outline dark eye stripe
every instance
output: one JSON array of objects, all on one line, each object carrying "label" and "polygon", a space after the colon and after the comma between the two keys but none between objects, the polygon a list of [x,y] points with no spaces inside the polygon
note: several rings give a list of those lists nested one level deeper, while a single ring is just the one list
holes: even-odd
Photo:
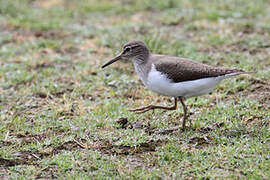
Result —
[{"label": "dark eye stripe", "polygon": [[131,48],[132,47],[128,46],[124,48],[124,52],[127,52],[131,50]]}]

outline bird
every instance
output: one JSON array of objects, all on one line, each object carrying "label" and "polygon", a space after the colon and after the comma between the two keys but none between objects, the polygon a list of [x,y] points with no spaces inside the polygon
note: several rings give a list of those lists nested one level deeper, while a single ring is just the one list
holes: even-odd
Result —
[{"label": "bird", "polygon": [[[188,117],[187,112],[187,107],[184,100],[191,97],[195,97],[210,93],[222,80],[242,74],[248,74],[253,72],[247,72],[243,70],[234,68],[230,68],[216,67],[201,63],[190,59],[167,55],[157,54],[151,53],[149,49],[143,41],[137,40],[133,40],[124,45],[121,53],[103,65],[102,69],[119,60],[127,60],[132,62],[135,68],[135,70],[142,82],[146,87],[157,94],[174,98],[174,106],[167,106],[151,105],[129,110],[132,112],[144,113],[145,112],[156,109],[173,110],[177,110],[177,101],[179,100],[183,108],[184,114],[182,125],[182,129],[186,130],[186,122]],[[191,119],[190,121],[190,127],[191,125]]]}]

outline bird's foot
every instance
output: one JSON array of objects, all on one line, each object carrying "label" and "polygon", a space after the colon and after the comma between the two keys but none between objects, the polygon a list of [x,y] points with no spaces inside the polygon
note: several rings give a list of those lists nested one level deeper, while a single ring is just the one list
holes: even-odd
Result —
[{"label": "bird's foot", "polygon": [[143,113],[148,111],[151,110],[151,106],[153,105],[149,105],[149,106],[138,108],[134,109],[130,109],[127,111],[139,113]]},{"label": "bird's foot", "polygon": [[170,110],[174,110],[177,108],[174,106],[170,107],[158,106],[154,105],[150,105],[148,106],[135,109],[130,109],[129,111],[133,112],[142,113],[146,112],[150,110],[159,109]]}]

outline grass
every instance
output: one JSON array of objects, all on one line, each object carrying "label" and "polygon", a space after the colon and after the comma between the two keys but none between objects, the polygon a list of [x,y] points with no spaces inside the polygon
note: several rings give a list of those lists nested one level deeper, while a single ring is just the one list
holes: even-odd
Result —
[{"label": "grass", "polygon": [[[230,0],[224,1],[170,0],[166,1],[150,0],[129,1],[119,0],[110,1],[84,0],[74,2],[67,0],[0,0],[0,151],[0,177],[4,179],[49,179],[53,178],[66,179],[87,179],[91,177],[95,179],[220,179],[270,179],[269,151],[270,87],[270,42],[270,3],[266,0]],[[118,63],[103,70],[100,66],[121,50],[122,45],[133,39],[144,40],[152,52],[191,58],[209,65],[240,68],[249,71],[256,71],[254,75],[241,76],[222,82],[212,94],[187,100],[193,123],[192,128],[184,132],[180,130],[169,133],[159,133],[165,129],[180,125],[183,112],[181,108],[173,112],[158,111],[141,114],[130,113],[128,109],[152,103],[171,105],[173,101],[166,97],[161,97],[149,91],[144,87],[135,73],[132,64],[126,62]]]}]

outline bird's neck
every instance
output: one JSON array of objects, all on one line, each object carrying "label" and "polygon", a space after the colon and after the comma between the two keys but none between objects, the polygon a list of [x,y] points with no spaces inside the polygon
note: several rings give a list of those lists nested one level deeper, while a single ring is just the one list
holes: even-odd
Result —
[{"label": "bird's neck", "polygon": [[147,63],[150,56],[150,52],[148,51],[144,51],[140,53],[133,57],[132,60],[133,62],[140,65],[145,64]]},{"label": "bird's neck", "polygon": [[133,58],[133,62],[135,69],[136,72],[142,81],[145,86],[147,86],[147,80],[148,74],[151,68],[149,68],[149,64],[150,65],[148,62],[150,61],[150,53],[147,58],[143,60],[138,58],[134,59]]}]

